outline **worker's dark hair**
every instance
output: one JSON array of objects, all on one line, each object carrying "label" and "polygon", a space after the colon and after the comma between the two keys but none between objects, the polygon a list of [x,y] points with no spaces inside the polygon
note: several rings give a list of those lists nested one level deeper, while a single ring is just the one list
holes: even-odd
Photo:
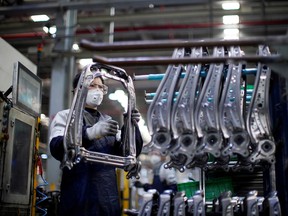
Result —
[{"label": "worker's dark hair", "polygon": [[[72,85],[74,91],[75,87],[76,88],[80,78],[81,74],[82,73],[77,73],[74,78],[73,81],[73,87]],[[102,76],[99,76],[102,81],[103,85],[104,84],[104,80]]]}]

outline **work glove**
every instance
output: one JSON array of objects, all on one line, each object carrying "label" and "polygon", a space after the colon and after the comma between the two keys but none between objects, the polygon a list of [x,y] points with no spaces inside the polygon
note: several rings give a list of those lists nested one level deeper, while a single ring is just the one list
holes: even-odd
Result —
[{"label": "work glove", "polygon": [[138,110],[137,109],[133,109],[135,110],[132,110],[131,117],[132,121],[134,122],[134,121],[138,123],[140,120],[140,114]]},{"label": "work glove", "polygon": [[107,120],[105,120],[99,121],[91,127],[86,129],[86,131],[87,135],[90,140],[97,139],[98,139],[105,136],[114,136],[117,134],[119,127],[117,122],[111,119]]},{"label": "work glove", "polygon": [[153,186],[150,184],[146,183],[142,183],[139,181],[135,181],[134,186],[137,188],[142,188],[145,190],[143,191],[148,191],[149,189],[153,189]]},{"label": "work glove", "polygon": [[139,181],[135,181],[134,184],[135,187],[138,188],[143,188],[144,185]]}]

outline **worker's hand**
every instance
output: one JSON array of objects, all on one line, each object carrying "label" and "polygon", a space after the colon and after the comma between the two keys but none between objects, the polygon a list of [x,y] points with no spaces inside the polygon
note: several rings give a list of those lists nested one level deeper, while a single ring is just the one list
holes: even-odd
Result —
[{"label": "worker's hand", "polygon": [[149,189],[153,189],[153,185],[146,183],[144,183],[144,184],[139,181],[135,181],[134,184],[135,187],[138,188],[142,188],[145,190],[143,191],[148,191]]},{"label": "worker's hand", "polygon": [[138,188],[143,188],[144,185],[139,181],[135,181],[134,184],[135,187]]},{"label": "worker's hand", "polygon": [[118,127],[118,122],[115,121],[111,119],[110,120],[100,121],[95,124],[91,127],[86,129],[86,131],[87,135],[90,140],[97,139],[98,139],[104,136],[114,136],[117,134],[119,126]]},{"label": "worker's hand", "polygon": [[140,114],[138,110],[136,109],[134,109],[133,111],[132,109],[131,118],[133,122],[136,121],[138,123],[140,120]]}]

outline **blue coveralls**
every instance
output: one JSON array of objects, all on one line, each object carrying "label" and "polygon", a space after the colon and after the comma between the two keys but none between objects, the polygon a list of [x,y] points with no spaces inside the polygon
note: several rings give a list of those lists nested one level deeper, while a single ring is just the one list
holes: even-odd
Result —
[{"label": "blue coveralls", "polygon": [[[59,215],[64,216],[121,216],[121,210],[115,168],[114,166],[98,163],[81,162],[69,170],[66,167],[63,171],[60,189],[61,191],[59,209]],[[112,118],[95,110],[87,109],[84,113],[84,117],[82,145],[88,150],[117,155],[121,155],[122,151],[119,142],[116,141],[115,136],[106,136],[100,139],[90,141],[85,132],[87,127],[91,126],[101,119]],[[63,131],[64,131],[69,110],[66,110],[58,112],[51,124],[50,149],[52,156],[61,162],[64,154],[63,143]],[[137,156],[139,155],[142,149],[143,141],[139,130],[136,126],[136,142]]]}]

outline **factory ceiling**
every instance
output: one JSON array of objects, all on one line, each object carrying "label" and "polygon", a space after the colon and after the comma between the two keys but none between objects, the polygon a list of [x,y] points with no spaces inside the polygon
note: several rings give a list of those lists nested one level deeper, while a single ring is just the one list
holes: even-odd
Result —
[{"label": "factory ceiling", "polygon": [[[230,27],[239,29],[239,38],[278,36],[287,35],[288,17],[288,1],[257,0],[253,1],[244,0],[238,1],[241,7],[237,10],[223,10],[222,3],[228,1],[210,0],[160,0],[156,1],[138,0],[105,0],[91,1],[15,0],[0,0],[0,36],[38,66],[38,75],[43,81],[44,86],[43,97],[43,113],[49,115],[49,91],[52,65],[54,60],[60,55],[73,56],[77,59],[88,58],[98,55],[110,58],[147,57],[172,56],[173,49],[165,49],[117,50],[100,51],[81,48],[77,51],[62,49],[58,45],[68,40],[72,43],[79,43],[84,39],[92,42],[103,43],[131,42],[173,40],[224,39],[223,30]],[[165,73],[166,65],[122,66],[131,75],[140,75],[158,73]],[[156,91],[157,83],[147,82],[136,84],[138,106],[142,113],[146,112],[148,106],[144,99],[144,91]],[[224,15],[238,15],[240,21],[236,24],[223,24]],[[30,15],[46,14],[50,19],[44,22],[32,22]],[[50,28],[54,26],[58,27],[56,34],[44,33],[43,27]]]}]

